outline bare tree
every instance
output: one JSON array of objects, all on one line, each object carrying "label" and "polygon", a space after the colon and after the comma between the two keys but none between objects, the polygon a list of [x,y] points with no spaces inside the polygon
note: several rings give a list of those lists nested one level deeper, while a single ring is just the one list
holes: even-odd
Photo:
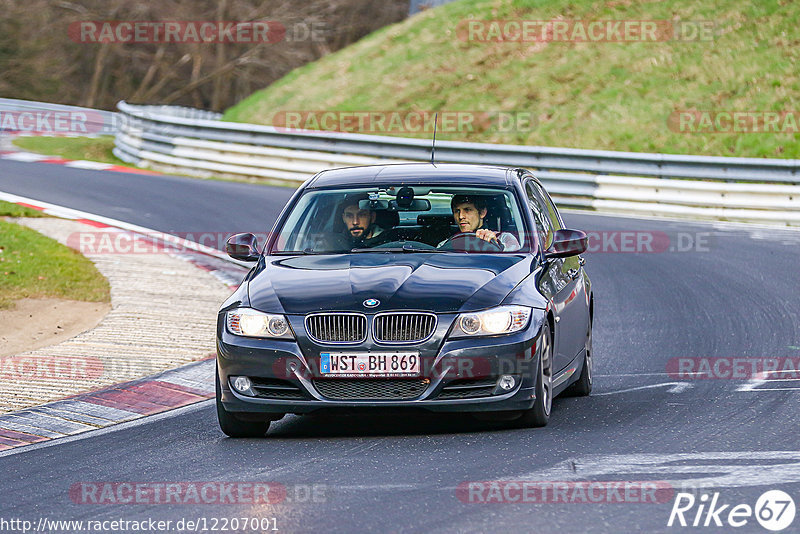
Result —
[{"label": "bare tree", "polygon": [[[293,69],[352,43],[376,29],[403,19],[407,13],[409,0],[305,0],[163,0],[156,3],[122,0],[0,0],[0,96],[31,99],[112,109],[120,99],[143,103],[170,103],[222,110],[280,78]],[[75,32],[76,25],[86,21],[219,21],[272,22],[286,29],[284,39],[273,43],[123,42],[83,42]]]}]

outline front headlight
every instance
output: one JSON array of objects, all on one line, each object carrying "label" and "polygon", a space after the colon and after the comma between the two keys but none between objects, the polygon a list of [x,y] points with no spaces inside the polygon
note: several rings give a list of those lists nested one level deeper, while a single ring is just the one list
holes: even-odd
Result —
[{"label": "front headlight", "polygon": [[527,327],[531,313],[530,307],[512,305],[514,306],[502,306],[485,311],[460,314],[456,320],[450,338],[458,338],[507,334],[519,331]]},{"label": "front headlight", "polygon": [[286,339],[294,339],[294,336],[289,325],[288,321],[284,315],[270,314],[265,313],[249,308],[240,308],[229,310],[226,315],[227,328],[230,333],[243,336],[252,337]]}]

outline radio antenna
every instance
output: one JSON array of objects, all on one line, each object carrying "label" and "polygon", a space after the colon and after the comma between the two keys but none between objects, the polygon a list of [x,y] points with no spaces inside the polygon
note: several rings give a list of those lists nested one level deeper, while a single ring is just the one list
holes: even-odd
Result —
[{"label": "radio antenna", "polygon": [[434,122],[434,126],[433,137],[431,155],[431,165],[435,165],[434,157],[435,153],[435,147],[436,133],[438,118],[438,112],[436,112]]}]

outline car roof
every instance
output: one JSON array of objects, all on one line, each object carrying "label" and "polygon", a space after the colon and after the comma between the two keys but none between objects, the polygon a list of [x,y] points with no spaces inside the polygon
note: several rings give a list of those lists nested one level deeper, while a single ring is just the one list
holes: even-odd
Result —
[{"label": "car roof", "polygon": [[407,184],[432,184],[439,183],[449,185],[490,185],[504,187],[511,185],[515,174],[512,169],[506,167],[482,165],[412,163],[391,164],[351,167],[322,171],[313,178],[307,186],[309,188],[322,188],[342,185],[353,186],[379,184],[389,182]]}]

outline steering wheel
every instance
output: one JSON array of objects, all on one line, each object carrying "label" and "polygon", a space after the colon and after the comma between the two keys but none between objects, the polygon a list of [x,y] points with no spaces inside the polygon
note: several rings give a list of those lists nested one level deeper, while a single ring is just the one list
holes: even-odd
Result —
[{"label": "steering wheel", "polygon": [[452,236],[438,247],[441,250],[478,251],[499,252],[504,250],[504,246],[495,239],[490,241],[486,241],[478,237],[475,232],[462,232]]}]

